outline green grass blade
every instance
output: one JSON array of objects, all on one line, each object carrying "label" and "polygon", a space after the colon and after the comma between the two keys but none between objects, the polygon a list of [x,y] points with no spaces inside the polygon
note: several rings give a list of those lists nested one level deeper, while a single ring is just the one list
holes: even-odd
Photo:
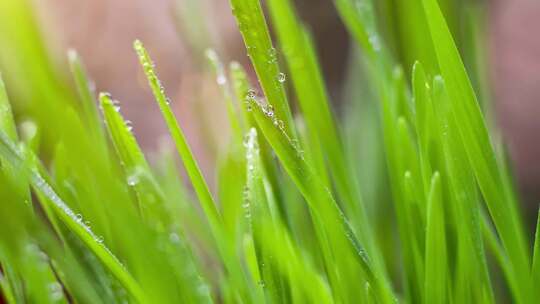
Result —
[{"label": "green grass blade", "polygon": [[264,173],[260,157],[260,152],[256,128],[251,128],[247,135],[245,143],[246,150],[247,176],[245,204],[247,204],[248,220],[251,227],[255,250],[257,256],[259,272],[261,277],[261,282],[259,282],[259,286],[263,285],[266,296],[270,303],[280,303],[289,302],[283,289],[281,278],[275,269],[275,263],[268,247],[275,245],[264,239],[263,230],[263,224],[273,225],[280,219],[274,219],[271,212],[264,183]]},{"label": "green grass blade", "polygon": [[100,96],[100,103],[107,128],[125,173],[125,179],[128,186],[133,187],[137,197],[139,211],[142,217],[153,225],[160,224],[168,225],[170,221],[164,203],[164,196],[163,192],[157,184],[143,153],[140,148],[132,132],[132,127],[129,122],[125,121],[119,111],[119,107],[116,101],[112,100],[109,94],[103,93]]},{"label": "green grass blade", "polygon": [[141,42],[137,40],[134,43],[134,47],[139,57],[140,62],[143,67],[150,86],[160,109],[166,122],[172,137],[198,197],[210,224],[216,233],[222,225],[222,219],[206,182],[204,178],[182,131],[179,126],[177,121],[170,107],[168,98],[166,96],[163,88],[154,70],[154,66],[147,52],[144,48]]},{"label": "green grass blade", "polygon": [[224,230],[224,224],[222,216],[217,207],[207,184],[194,157],[183,133],[171,109],[163,88],[155,72],[153,63],[141,42],[137,40],[134,42],[134,46],[155,98],[161,111],[186,170],[209,224],[218,250],[224,264],[231,278],[232,286],[234,287],[232,291],[245,300],[249,299],[253,300],[256,296],[253,290],[248,289],[246,274],[235,254],[234,249]]},{"label": "green grass blade", "polygon": [[95,136],[95,140],[104,140],[104,136],[103,127],[100,121],[97,109],[95,97],[92,85],[89,80],[82,62],[81,61],[79,56],[75,50],[68,50],[68,56],[71,72],[75,82],[80,101],[81,101],[86,122],[89,126],[91,133]]},{"label": "green grass blade", "polygon": [[0,73],[0,129],[13,140],[17,140],[17,134],[14,120],[7,94],[5,86]]},{"label": "green grass blade", "polygon": [[[443,80],[440,76],[436,76],[433,81],[432,92],[433,100],[436,100],[438,104],[432,112],[437,121],[432,120],[430,130],[438,130],[433,141],[433,154],[442,156],[443,177],[448,180],[450,206],[453,211],[457,237],[458,247],[455,295],[454,300],[470,301],[472,296],[477,301],[493,302],[493,292],[491,284],[481,230],[480,201],[474,174],[468,164],[466,154],[456,126],[456,122],[451,114],[449,101]],[[465,295],[471,292],[471,296]]]},{"label": "green grass blade", "polygon": [[430,194],[428,200],[428,214],[426,230],[426,265],[425,284],[424,288],[425,294],[425,303],[446,303],[447,296],[447,275],[448,271],[447,266],[447,251],[443,203],[440,176],[438,172],[435,172],[432,179]]},{"label": "green grass blade", "polygon": [[131,126],[123,118],[119,111],[119,106],[117,102],[112,100],[109,94],[105,93],[101,93],[99,98],[105,122],[109,131],[112,140],[120,159],[128,174],[136,174],[135,170],[139,168],[142,170],[149,170],[149,167],[142,152],[139,147],[134,136],[131,132]]},{"label": "green grass blade", "polygon": [[334,0],[335,5],[344,23],[355,39],[362,47],[370,59],[374,58],[376,53],[380,48],[380,39],[376,32],[373,5],[371,0]]},{"label": "green grass blade", "polygon": [[[284,130],[278,127],[275,121],[280,119],[273,113],[269,114],[268,105],[263,105],[259,100],[252,100],[252,114],[264,135],[276,153],[283,166],[298,188],[308,203],[315,216],[316,227],[320,225],[318,233],[324,248],[327,241],[330,247],[322,250],[340,250],[340,254],[346,256],[350,253],[366,275],[367,279],[374,288],[376,294],[380,297],[381,301],[392,301],[385,279],[377,275],[372,263],[368,257],[366,251],[358,241],[346,219],[330,193],[316,175],[313,170],[304,160],[302,151],[297,148],[297,144],[290,138]],[[339,288],[343,286],[335,286],[339,282],[334,282],[333,288]],[[339,271],[333,265],[330,271]],[[340,271],[353,270],[342,268]]]},{"label": "green grass blade", "polygon": [[[124,286],[133,296],[139,303],[146,303],[144,295],[138,284],[127,271],[118,260],[93,232],[90,228],[79,220],[76,215],[54,191],[37,170],[25,167],[29,174],[32,186],[34,190],[47,199],[48,206],[54,213],[68,228],[71,231],[80,238],[83,243],[92,251],[109,270]],[[14,165],[21,165],[23,162],[20,153],[11,140],[2,132],[0,135],[0,153]]]},{"label": "green grass blade", "polygon": [[[533,286],[539,286],[540,282],[540,212],[539,210],[538,217],[536,228],[535,239],[533,256],[532,271],[532,276],[531,274]],[[540,290],[537,288],[535,291],[535,297],[536,299],[540,299]]]},{"label": "green grass blade", "polygon": [[317,271],[304,259],[301,251],[290,237],[286,230],[280,225],[273,225],[267,222],[261,223],[262,231],[262,238],[272,244],[280,244],[280,246],[268,246],[269,253],[276,261],[277,267],[282,274],[288,279],[291,290],[292,303],[319,303],[323,304],[330,303],[334,303],[330,289],[327,283]]},{"label": "green grass blade", "polygon": [[234,142],[238,144],[242,137],[242,131],[239,122],[241,121],[237,110],[233,102],[231,90],[228,78],[225,69],[216,52],[211,49],[207,49],[205,53],[207,59],[210,63],[213,69],[216,78],[216,82],[221,92],[223,98],[226,104],[227,112],[232,133]]},{"label": "green grass blade", "polygon": [[309,151],[319,151],[314,167],[323,181],[327,180],[326,175],[325,162],[328,161],[328,168],[335,180],[335,184],[339,198],[343,201],[342,205],[362,237],[361,239],[371,246],[369,222],[366,213],[354,176],[350,174],[347,164],[343,146],[330,106],[319,63],[317,59],[313,42],[309,34],[298,19],[289,0],[273,0],[268,2],[273,21],[276,28],[281,48],[285,50],[284,54],[288,64],[292,80],[298,100],[307,123],[309,141],[318,144],[310,147]]},{"label": "green grass blade", "polygon": [[283,120],[284,128],[291,134],[295,134],[295,130],[290,109],[282,80],[283,75],[278,64],[278,54],[272,43],[264,15],[259,0],[230,0],[233,13],[236,18],[237,24],[246,45],[247,51],[256,72],[265,96],[269,102],[275,109],[276,115]]},{"label": "green grass blade", "polygon": [[[444,79],[451,102],[452,114],[455,118],[469,160],[495,225],[514,268],[519,273],[526,273],[530,266],[530,259],[521,221],[514,206],[508,203],[506,189],[489,136],[481,110],[453,39],[439,6],[435,0],[423,0],[424,8],[442,75]],[[517,301],[525,303],[525,299],[530,298],[531,286],[528,276],[520,276],[520,290]]]}]

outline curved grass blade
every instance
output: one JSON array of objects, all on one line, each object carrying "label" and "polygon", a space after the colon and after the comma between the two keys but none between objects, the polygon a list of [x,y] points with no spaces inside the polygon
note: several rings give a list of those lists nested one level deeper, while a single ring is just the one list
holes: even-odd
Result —
[{"label": "curved grass blade", "polygon": [[124,120],[122,116],[119,112],[119,106],[111,98],[109,94],[100,93],[100,103],[107,128],[126,175],[126,182],[128,186],[133,187],[137,197],[139,211],[144,219],[150,222],[154,225],[159,224],[163,224],[168,227],[171,224],[164,204],[164,195],[154,178],[149,165],[134,136],[131,131],[132,127],[129,122]]},{"label": "curved grass blade", "polygon": [[153,63],[143,45],[139,40],[135,40],[134,46],[149,83],[154,96],[162,113],[177,149],[185,167],[194,189],[209,223],[214,239],[223,262],[231,278],[234,293],[245,300],[250,299],[255,302],[256,296],[255,291],[248,289],[246,274],[239,261],[234,250],[235,250],[225,232],[223,218],[216,205],[206,182],[203,177],[201,172],[182,131],[171,109],[163,88],[155,72]]},{"label": "curved grass blade", "polygon": [[[43,207],[53,211],[55,216],[67,226],[69,230],[79,237],[84,244],[94,253],[111,273],[116,277],[138,302],[143,303],[147,303],[144,294],[138,284],[119,261],[92,231],[89,227],[81,222],[74,213],[55,192],[45,180],[39,172],[37,168],[30,168],[25,166],[24,168],[27,172],[30,178],[31,184],[36,192],[48,200],[43,201],[49,205]],[[20,166],[24,161],[19,151],[11,140],[2,132],[0,132],[0,152],[11,164]]]},{"label": "curved grass blade", "polygon": [[187,172],[193,185],[195,191],[201,203],[205,213],[214,232],[218,231],[222,224],[222,220],[219,212],[213,199],[207,184],[203,177],[198,165],[194,158],[190,148],[182,131],[180,128],[170,107],[168,98],[165,95],[164,90],[160,82],[155,73],[153,63],[141,42],[137,40],[134,43],[134,48],[138,55],[141,64],[148,79],[149,84],[160,109],[166,122]]},{"label": "curved grass blade", "polygon": [[71,70],[77,89],[78,94],[81,101],[85,117],[85,121],[89,126],[90,132],[95,136],[95,140],[104,141],[104,134],[102,125],[98,114],[93,87],[88,78],[84,67],[79,56],[75,50],[68,50],[68,57]]},{"label": "curved grass blade", "polygon": [[[516,273],[527,273],[530,268],[530,260],[521,220],[515,206],[508,199],[507,187],[504,182],[480,107],[464,66],[449,29],[439,6],[435,0],[422,0],[432,39],[442,75],[445,81],[448,94],[451,101],[451,112],[455,119],[470,163],[505,249]],[[520,292],[515,295],[517,301],[525,303],[531,297],[532,286],[528,276],[518,276]]]},{"label": "curved grass blade", "polygon": [[[306,200],[315,217],[316,226],[323,249],[326,250],[326,259],[331,258],[330,250],[339,250],[344,263],[347,257],[353,257],[361,268],[367,279],[374,288],[375,292],[382,302],[393,302],[390,290],[385,278],[379,276],[363,247],[359,243],[344,215],[330,193],[311,168],[304,160],[302,152],[282,128],[277,127],[275,121],[280,121],[273,113],[269,114],[268,105],[261,105],[260,101],[252,100],[253,108],[252,113],[255,120],[280,160],[283,166]],[[333,288],[338,290],[343,286],[336,286],[339,281],[335,273]],[[351,268],[336,269],[335,264],[330,271],[347,271]]]},{"label": "curved grass blade", "polygon": [[[308,32],[298,19],[289,0],[270,0],[268,4],[275,28],[289,68],[292,80],[298,100],[307,123],[310,146],[310,151],[323,151],[319,153],[312,153],[315,158],[313,166],[323,181],[328,180],[325,162],[329,162],[327,167],[335,180],[335,184],[339,198],[343,201],[342,205],[357,229],[363,241],[369,244],[368,250],[372,248],[371,231],[363,202],[354,175],[350,174],[347,164],[343,146],[329,102],[324,82],[317,58],[313,42]],[[329,189],[332,184],[327,183]]]},{"label": "curved grass blade", "polygon": [[[246,123],[246,129],[255,128],[260,135],[260,130],[250,112],[252,109],[251,99],[255,97],[254,92],[250,87],[250,84],[245,71],[241,65],[234,61],[230,66],[231,80],[232,78],[235,95],[238,101],[241,105],[242,115]],[[283,199],[285,195],[283,188],[279,186],[279,180],[280,172],[272,154],[271,148],[268,144],[268,142],[258,137],[258,141],[260,149],[260,154],[266,177],[270,183],[270,187],[275,197],[277,208],[283,222],[288,224],[286,212],[285,199]]]}]

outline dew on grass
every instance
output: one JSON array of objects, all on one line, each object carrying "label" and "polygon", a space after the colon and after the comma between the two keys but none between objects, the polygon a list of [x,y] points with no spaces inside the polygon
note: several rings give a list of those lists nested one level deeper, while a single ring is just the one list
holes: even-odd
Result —
[{"label": "dew on grass", "polygon": [[136,173],[129,176],[128,176],[127,180],[127,184],[130,186],[134,186],[138,184],[140,180],[139,181],[139,177],[137,173]]},{"label": "dew on grass", "polygon": [[169,235],[169,239],[171,243],[176,244],[180,243],[180,238],[178,234],[174,232],[171,232]]},{"label": "dew on grass", "polygon": [[132,123],[130,120],[126,120],[125,122],[126,128],[129,132],[132,132],[133,128]]},{"label": "dew on grass", "polygon": [[379,51],[381,48],[381,43],[379,37],[376,35],[370,35],[369,37],[369,41],[371,45],[375,51]]},{"label": "dew on grass", "polygon": [[271,64],[276,63],[277,61],[277,53],[276,49],[272,47],[268,51],[268,63]]},{"label": "dew on grass", "polygon": [[250,100],[254,100],[257,94],[257,92],[253,89],[249,89],[246,95],[246,99]]},{"label": "dew on grass", "polygon": [[286,75],[282,72],[280,72],[277,76],[277,78],[278,82],[283,83],[286,81]]},{"label": "dew on grass", "polygon": [[49,292],[49,294],[51,301],[56,302],[62,300],[64,295],[63,294],[63,290],[62,285],[57,282],[53,282],[49,284],[48,284],[47,288]]},{"label": "dew on grass", "polygon": [[274,114],[274,109],[272,105],[270,104],[267,105],[263,107],[263,112],[269,117],[273,117],[275,113]]}]

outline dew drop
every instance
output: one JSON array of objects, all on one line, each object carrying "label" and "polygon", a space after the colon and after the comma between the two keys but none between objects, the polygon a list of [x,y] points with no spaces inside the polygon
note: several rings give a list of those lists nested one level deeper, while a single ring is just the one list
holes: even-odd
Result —
[{"label": "dew drop", "polygon": [[285,131],[285,127],[284,122],[283,120],[277,120],[277,124],[278,128],[282,131]]},{"label": "dew drop", "polygon": [[249,89],[246,95],[246,99],[251,100],[255,99],[256,95],[257,94],[255,90],[251,89]]},{"label": "dew drop", "polygon": [[243,139],[243,145],[245,148],[249,148],[250,142],[250,135],[248,134],[246,134]]},{"label": "dew drop", "polygon": [[274,109],[272,105],[270,104],[267,105],[267,106],[263,108],[263,112],[269,117],[273,117],[274,115]]},{"label": "dew drop", "polygon": [[127,184],[130,186],[134,186],[139,183],[139,177],[135,174],[131,175],[127,178]]},{"label": "dew drop", "polygon": [[286,75],[284,73],[280,72],[277,76],[277,78],[278,82],[283,83],[286,81]]},{"label": "dew drop", "polygon": [[372,35],[369,37],[369,41],[375,51],[379,51],[381,48],[381,44],[378,36],[374,35]]},{"label": "dew drop", "polygon": [[169,234],[169,238],[170,242],[176,244],[180,243],[180,238],[178,234],[173,232]]},{"label": "dew drop", "polygon": [[220,73],[217,77],[216,80],[219,86],[220,85],[225,85],[227,81],[227,79],[224,75]]},{"label": "dew drop", "polygon": [[48,285],[48,289],[50,293],[50,299],[54,302],[56,302],[62,300],[63,296],[63,290],[62,285],[61,285],[57,282],[53,282],[49,284]]},{"label": "dew drop", "polygon": [[126,129],[130,132],[132,132],[133,128],[132,123],[130,120],[126,120],[125,122],[126,126]]}]

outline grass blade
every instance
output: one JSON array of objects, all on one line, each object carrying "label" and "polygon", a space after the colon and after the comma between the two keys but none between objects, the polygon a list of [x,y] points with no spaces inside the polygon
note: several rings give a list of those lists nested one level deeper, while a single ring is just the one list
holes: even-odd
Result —
[{"label": "grass blade", "polygon": [[175,144],[198,197],[210,224],[216,233],[222,224],[221,216],[215,204],[207,184],[203,177],[199,167],[188,144],[184,135],[177,122],[169,104],[170,103],[159,80],[156,75],[153,64],[147,52],[144,48],[141,42],[137,40],[134,43],[134,48],[138,55],[140,62],[143,67],[150,86],[160,109],[166,122]]},{"label": "grass blade", "polygon": [[[56,193],[45,180],[37,170],[25,167],[30,177],[32,188],[42,196],[47,198],[46,202],[49,204],[46,208],[52,210],[57,217],[76,235],[80,238],[83,243],[92,251],[109,270],[124,286],[133,296],[139,302],[146,303],[144,295],[138,284],[125,269],[115,256],[111,253],[109,249],[103,245],[98,237],[94,234],[90,228],[77,219],[75,214]],[[21,165],[23,160],[18,150],[10,139],[2,132],[0,135],[0,153],[14,165]]]},{"label": "grass blade", "polygon": [[[435,0],[423,0],[424,8],[442,75],[446,83],[447,91],[451,101],[451,109],[461,136],[468,158],[498,232],[511,261],[517,273],[525,273],[529,266],[530,260],[521,221],[515,207],[507,202],[508,194],[498,165],[481,110],[453,39],[439,6]],[[520,276],[520,290],[517,301],[524,302],[530,297],[531,285],[528,277]]]},{"label": "grass blade", "polygon": [[[330,259],[329,249],[336,250],[341,249],[340,253],[344,255],[353,254],[348,258],[354,258],[366,276],[381,301],[392,301],[386,281],[378,275],[364,249],[358,241],[346,219],[330,193],[316,175],[311,167],[305,162],[302,152],[282,128],[277,127],[275,121],[280,119],[275,114],[269,111],[268,105],[264,105],[261,101],[252,100],[252,115],[268,141],[276,153],[283,166],[298,188],[308,203],[315,217],[316,227],[319,226],[318,231],[323,250],[327,250],[326,257]],[[333,288],[340,289],[337,273],[334,279]],[[334,264],[329,271],[338,271]],[[342,266],[341,271],[353,270]]]},{"label": "grass blade", "polygon": [[[537,220],[535,237],[533,257],[532,272],[532,280],[533,286],[539,286],[540,282],[540,212],[539,210],[538,216],[538,220]],[[536,289],[535,292],[536,292],[535,297],[540,300],[540,290]]]},{"label": "grass blade", "polygon": [[230,0],[233,13],[236,18],[237,24],[246,45],[247,51],[256,72],[265,96],[274,108],[277,116],[283,119],[284,128],[291,134],[295,134],[295,129],[293,123],[292,116],[282,82],[283,75],[279,68],[277,52],[272,43],[267,25],[259,0]]},{"label": "grass blade", "polygon": [[428,200],[428,214],[426,230],[426,265],[425,284],[424,288],[425,294],[425,303],[446,303],[447,295],[446,289],[447,287],[447,251],[443,203],[440,176],[439,172],[435,172],[432,179],[430,194]]}]

